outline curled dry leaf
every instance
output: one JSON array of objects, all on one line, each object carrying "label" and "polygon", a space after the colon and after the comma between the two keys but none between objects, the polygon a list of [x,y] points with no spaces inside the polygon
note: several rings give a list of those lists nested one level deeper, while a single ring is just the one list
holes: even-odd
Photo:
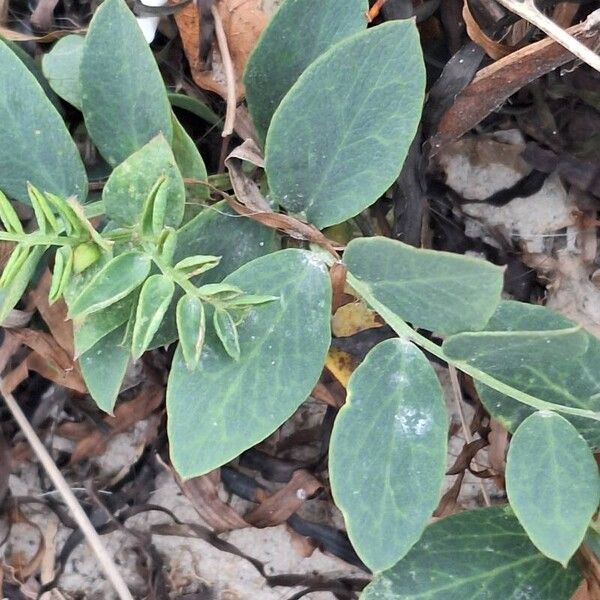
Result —
[{"label": "curled dry leaf", "polygon": [[220,470],[218,469],[199,477],[195,477],[188,480],[181,479],[174,470],[170,468],[173,475],[184,494],[190,501],[201,518],[217,533],[248,527],[250,524],[243,518],[230,506],[221,500],[218,495],[218,487],[220,480]]},{"label": "curled dry leaf", "polygon": [[298,510],[305,500],[314,495],[323,485],[306,470],[300,469],[295,471],[290,481],[278,491],[262,500],[260,505],[244,516],[245,520],[256,527],[268,527],[278,525],[285,522],[288,518]]},{"label": "curled dry leaf", "polygon": [[226,196],[226,200],[230,207],[239,214],[250,218],[268,227],[282,232],[293,238],[314,243],[322,247],[332,254],[335,258],[339,259],[335,244],[314,226],[287,215],[274,212],[260,191],[256,183],[243,172],[241,165],[242,159],[260,165],[262,161],[262,155],[253,140],[246,140],[242,145],[231,153],[225,161],[236,196]]},{"label": "curled dry leaf", "polygon": [[[221,0],[216,4],[221,17],[236,75],[236,92],[238,101],[244,97],[244,87],[241,79],[246,62],[268,20],[267,16],[261,7],[261,0]],[[193,80],[201,88],[218,93],[221,97],[226,98],[227,93],[222,59],[214,41],[212,51],[212,70],[205,70],[200,55],[200,49],[202,42],[200,38],[201,18],[195,3],[191,3],[175,14],[176,23],[179,30],[186,56],[190,65]]]},{"label": "curled dry leaf", "polygon": [[86,393],[87,389],[77,365],[65,350],[60,346],[52,335],[41,331],[26,328],[11,330],[11,336],[34,351],[27,359],[27,367],[39,373],[44,377],[57,384],[82,393]]},{"label": "curled dry leaf", "polygon": [[481,28],[473,16],[468,4],[468,0],[464,0],[462,15],[466,26],[467,33],[470,39],[476,43],[484,49],[487,55],[496,60],[508,55],[516,49],[507,46],[490,38]]}]

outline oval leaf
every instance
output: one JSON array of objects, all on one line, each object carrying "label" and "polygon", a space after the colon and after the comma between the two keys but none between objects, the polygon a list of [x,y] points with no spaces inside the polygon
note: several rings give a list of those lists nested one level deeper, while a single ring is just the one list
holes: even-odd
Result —
[{"label": "oval leaf", "polygon": [[266,167],[270,187],[277,201],[291,213],[298,213],[320,228],[345,221],[373,203],[388,189],[398,175],[418,126],[424,94],[425,74],[418,33],[414,20],[389,22],[350,37],[335,45],[308,67],[284,98],[273,116],[266,143]]},{"label": "oval leaf", "polygon": [[56,94],[77,108],[81,110],[81,89],[79,77],[79,73],[85,39],[82,35],[67,35],[56,43],[50,52],[43,55],[42,62],[42,70],[50,85]]},{"label": "oval leaf", "polygon": [[77,148],[60,116],[32,74],[6,44],[0,41],[0,122],[2,126],[0,137],[0,187],[8,196],[26,203],[30,202],[27,189],[28,182],[43,192],[52,192],[63,197],[75,195],[82,201],[87,197],[87,176]]},{"label": "oval leaf", "polygon": [[168,428],[172,461],[179,474],[187,478],[203,474],[229,461],[270,434],[290,416],[306,398],[320,375],[330,340],[329,318],[331,299],[331,289],[327,271],[311,252],[289,249],[257,259],[239,269],[224,280],[251,293],[271,294],[280,298],[276,301],[250,309],[238,326],[241,356],[239,361],[232,361],[212,330],[208,330],[198,368],[193,371],[187,369],[181,347],[177,349],[169,378],[167,394]]},{"label": "oval leaf", "polygon": [[503,270],[485,261],[446,252],[418,249],[400,242],[380,237],[355,239],[347,245],[343,259],[349,271],[361,284],[360,294],[377,311],[379,303],[414,326],[445,334],[466,330],[482,329],[493,313],[500,300],[503,281]]},{"label": "oval leaf", "polygon": [[113,166],[124,160],[161,132],[170,143],[172,136],[171,109],[163,81],[151,51],[135,18],[123,0],[105,0],[95,12],[89,26],[80,67],[81,100],[86,126],[90,136],[107,162]]},{"label": "oval leaf", "polygon": [[18,271],[12,279],[9,285],[0,289],[0,324],[2,324],[12,310],[21,299],[35,271],[47,247],[35,246],[21,265]]},{"label": "oval leaf", "polygon": [[331,485],[336,504],[344,514],[347,530],[353,546],[364,563],[375,572],[387,569],[399,561],[420,537],[439,500],[441,487],[446,468],[448,420],[442,389],[429,362],[420,350],[410,342],[400,339],[392,339],[376,345],[349,379],[347,402],[337,415],[331,439],[329,457]]},{"label": "oval leaf", "polygon": [[187,294],[178,301],[176,312],[176,319],[180,346],[186,363],[189,370],[193,370],[197,367],[201,354],[205,336],[206,325],[205,324],[205,312],[203,303],[199,298]]},{"label": "oval leaf", "polygon": [[365,14],[369,4],[364,0],[293,0],[286,0],[272,18],[262,34],[247,63],[244,74],[244,81],[249,111],[260,140],[264,142],[273,114],[283,98],[301,74],[314,60],[339,41],[366,28]]},{"label": "oval leaf", "polygon": [[75,355],[79,356],[88,350],[109,333],[127,321],[131,314],[133,305],[137,299],[137,293],[132,293],[119,301],[100,311],[87,315],[82,319],[75,320],[74,324],[74,335]]},{"label": "oval leaf", "polygon": [[113,409],[123,382],[129,361],[129,349],[120,345],[125,331],[125,324],[100,339],[93,347],[80,356],[79,361],[82,375],[90,394],[100,408],[106,412],[111,413]]},{"label": "oval leaf", "polygon": [[150,257],[139,252],[134,251],[121,254],[110,261],[102,267],[69,305],[69,318],[82,317],[88,314],[96,312],[115,303],[126,296],[138,287],[147,278],[151,265]]},{"label": "oval leaf", "polygon": [[597,509],[600,498],[600,478],[597,465],[589,446],[573,426],[563,417],[549,411],[540,411],[528,417],[518,428],[511,441],[507,457],[506,476],[506,490],[513,510],[532,541],[542,553],[565,566],[583,541],[590,520]]},{"label": "oval leaf", "polygon": [[[173,128],[173,134],[172,147],[175,160],[183,178],[187,179],[206,180],[208,176],[204,162],[196,145],[174,115],[172,116]],[[190,183],[185,185],[189,203],[190,202],[198,204],[198,200],[210,197],[209,189],[206,185]]]},{"label": "oval leaf", "polygon": [[174,227],[180,226],[185,207],[185,192],[184,183],[170,146],[164,136],[159,135],[133,154],[113,170],[104,188],[102,197],[104,201],[107,215],[120,226],[134,226],[140,221],[146,199],[153,189],[161,176],[165,177],[164,189],[167,196],[167,203],[165,215],[165,224]]},{"label": "oval leaf", "polygon": [[[506,353],[493,336],[494,332],[538,331],[539,340],[543,339],[543,332],[572,329],[576,324],[561,315],[544,307],[531,305],[513,301],[502,301],[486,327],[491,334],[487,364],[480,363],[489,374],[520,390],[549,402],[570,407],[600,412],[600,375],[597,367],[600,362],[600,340],[587,333],[566,334],[555,333],[555,343],[539,343],[524,351],[521,356]],[[479,396],[489,412],[512,433],[527,416],[533,413],[533,409],[475,380]],[[462,334],[447,339],[443,350],[451,356],[469,362],[474,358],[471,335],[464,338]],[[565,415],[589,443],[593,450],[600,450],[600,428],[595,421],[575,416]],[[482,351],[485,338],[478,343]],[[498,352],[494,359],[494,351],[497,347]]]},{"label": "oval leaf", "polygon": [[136,310],[135,323],[133,330],[132,345],[132,353],[134,358],[139,358],[148,348],[153,337],[160,325],[175,291],[175,286],[172,280],[162,274],[156,274],[149,277],[142,286]]},{"label": "oval leaf", "polygon": [[236,325],[231,315],[228,311],[220,309],[216,309],[213,314],[213,323],[215,331],[225,350],[230,357],[237,361],[240,357],[240,350],[239,339]]},{"label": "oval leaf", "polygon": [[575,565],[566,569],[541,554],[530,541],[513,514],[502,506],[464,512],[443,519],[429,526],[422,537],[405,558],[392,568],[376,576],[361,595],[361,600],[484,600],[492,599],[563,600],[569,599],[581,581],[581,575]]}]

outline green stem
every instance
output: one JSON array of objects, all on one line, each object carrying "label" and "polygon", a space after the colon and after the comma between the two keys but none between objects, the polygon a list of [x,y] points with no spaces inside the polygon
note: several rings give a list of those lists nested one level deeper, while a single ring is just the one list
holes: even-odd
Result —
[{"label": "green stem", "polygon": [[600,413],[588,410],[561,405],[545,401],[526,393],[500,381],[490,375],[463,361],[454,361],[445,354],[442,348],[413,329],[403,320],[383,304],[374,298],[368,285],[362,282],[348,272],[347,277],[347,282],[394,330],[400,336],[411,340],[435,356],[458,369],[491,388],[537,410],[549,410],[580,417],[600,421]]},{"label": "green stem", "polygon": [[154,253],[152,247],[147,247],[146,251],[151,256],[153,261],[163,274],[167,276],[184,290],[188,294],[197,297],[204,302],[211,304],[217,308],[222,307],[222,303],[211,296],[206,296],[199,293],[197,288],[181,273],[176,270],[164,261],[161,257]]},{"label": "green stem", "polygon": [[45,246],[54,245],[58,246],[77,245],[83,241],[80,237],[74,238],[65,236],[55,235],[46,235],[38,233],[25,234],[21,233],[15,233],[0,231],[0,241],[10,241],[15,242],[24,246]]}]

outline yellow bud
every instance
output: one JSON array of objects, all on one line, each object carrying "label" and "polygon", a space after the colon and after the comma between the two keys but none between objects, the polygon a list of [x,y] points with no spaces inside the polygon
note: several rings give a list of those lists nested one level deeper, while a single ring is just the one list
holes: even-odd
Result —
[{"label": "yellow bud", "polygon": [[79,245],[74,250],[73,267],[74,273],[80,273],[97,261],[101,255],[101,250],[94,242],[87,242]]}]

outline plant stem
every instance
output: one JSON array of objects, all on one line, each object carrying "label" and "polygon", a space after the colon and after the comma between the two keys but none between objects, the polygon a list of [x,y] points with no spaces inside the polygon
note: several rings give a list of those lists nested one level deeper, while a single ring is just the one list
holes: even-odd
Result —
[{"label": "plant stem", "polygon": [[347,282],[394,330],[398,335],[409,339],[446,363],[451,365],[491,388],[537,410],[548,410],[590,419],[600,421],[600,413],[588,410],[571,407],[545,401],[513,387],[501,381],[463,361],[454,361],[445,354],[442,348],[413,329],[403,320],[386,306],[374,298],[370,291],[369,286],[347,272]]},{"label": "plant stem", "polygon": [[162,260],[162,258],[152,251],[152,248],[145,248],[146,252],[151,256],[153,261],[163,274],[167,276],[184,290],[188,294],[197,297],[204,302],[211,304],[217,308],[221,307],[222,303],[217,300],[212,296],[207,296],[199,293],[197,288],[193,285],[187,277],[179,272]]},{"label": "plant stem", "polygon": [[34,246],[41,245],[45,246],[52,245],[62,246],[69,245],[76,245],[82,242],[82,238],[73,238],[65,236],[53,235],[45,235],[37,233],[26,234],[20,233],[15,233],[0,231],[0,241],[10,241],[18,243],[24,246]]}]

